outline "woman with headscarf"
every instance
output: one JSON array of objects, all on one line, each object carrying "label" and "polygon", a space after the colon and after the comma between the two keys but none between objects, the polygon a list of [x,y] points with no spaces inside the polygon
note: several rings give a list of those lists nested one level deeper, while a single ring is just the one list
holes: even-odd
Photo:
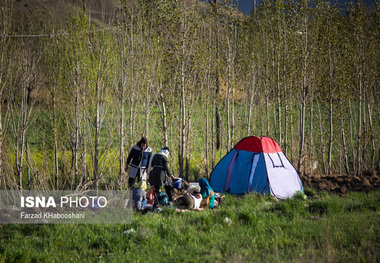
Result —
[{"label": "woman with headscarf", "polygon": [[130,189],[135,183],[137,177],[138,182],[141,178],[146,180],[146,176],[140,176],[146,174],[145,171],[148,163],[151,156],[152,149],[148,146],[148,140],[143,136],[138,143],[132,148],[127,158],[125,166],[125,171],[128,172],[128,184]]},{"label": "woman with headscarf", "polygon": [[209,184],[209,183],[205,178],[201,178],[200,180],[199,178],[199,185],[201,188],[201,190],[202,198],[205,199],[207,198],[209,201],[209,208],[214,208],[215,194],[214,190],[213,189]]},{"label": "woman with headscarf", "polygon": [[160,151],[152,156],[148,171],[149,171],[149,181],[152,186],[154,186],[154,191],[156,195],[160,192],[160,187],[164,186],[170,202],[172,201],[171,186],[171,180],[175,179],[171,173],[169,169],[168,163],[169,149],[168,147],[163,147]]}]

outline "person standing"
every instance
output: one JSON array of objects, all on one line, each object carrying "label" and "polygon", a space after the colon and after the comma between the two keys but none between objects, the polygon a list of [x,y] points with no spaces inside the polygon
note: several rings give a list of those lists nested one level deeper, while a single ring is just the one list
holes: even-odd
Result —
[{"label": "person standing", "polygon": [[128,185],[130,189],[133,186],[135,182],[137,177],[138,181],[140,179],[141,167],[141,163],[145,154],[144,155],[144,151],[148,148],[147,147],[148,140],[144,137],[142,137],[138,143],[132,148],[127,158],[127,160],[125,165],[125,169],[126,173],[128,170]]},{"label": "person standing", "polygon": [[171,173],[169,169],[168,163],[169,149],[168,147],[163,147],[160,151],[152,156],[151,161],[148,168],[149,174],[149,181],[152,186],[154,186],[154,191],[156,195],[160,192],[160,187],[164,186],[165,191],[168,196],[169,201],[173,201],[172,196],[172,188],[171,183],[175,178]]},{"label": "person standing", "polygon": [[139,171],[137,174],[138,177],[137,181],[141,181],[139,180],[145,181],[147,180],[148,168],[148,166],[152,157],[152,151],[151,147],[148,146],[148,143],[143,151],[142,159],[139,166]]}]

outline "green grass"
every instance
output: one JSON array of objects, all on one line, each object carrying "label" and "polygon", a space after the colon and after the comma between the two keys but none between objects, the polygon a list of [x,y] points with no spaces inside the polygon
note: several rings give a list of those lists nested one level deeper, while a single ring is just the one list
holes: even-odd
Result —
[{"label": "green grass", "polygon": [[[380,191],[368,193],[352,193],[344,197],[315,193],[313,199],[296,198],[279,202],[267,197],[248,195],[243,197],[227,196],[220,208],[201,212],[178,213],[171,209],[164,209],[161,213],[135,214],[131,225],[0,225],[0,261],[13,262],[175,262],[378,262],[380,247]],[[233,222],[229,225],[225,221],[226,216]],[[133,233],[127,234],[123,232],[133,228]]]}]

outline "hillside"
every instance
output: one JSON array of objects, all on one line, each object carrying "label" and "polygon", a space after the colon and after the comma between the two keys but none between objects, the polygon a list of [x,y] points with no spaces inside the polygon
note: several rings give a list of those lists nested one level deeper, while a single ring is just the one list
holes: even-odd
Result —
[{"label": "hillside", "polygon": [[98,25],[106,24],[110,23],[115,14],[117,7],[119,1],[115,0],[103,1],[105,0],[89,0],[85,1],[65,0],[19,0],[14,2],[14,13],[16,17],[17,25],[14,31],[18,34],[22,33],[25,34],[40,34],[50,32],[55,28],[65,27],[65,21],[69,13],[74,13],[80,9],[85,7],[90,19],[91,23]]},{"label": "hillside", "polygon": [[[267,136],[276,140],[301,175],[314,174],[345,174],[359,177],[369,170],[378,171],[380,166],[379,157],[379,90],[375,89],[379,81],[379,41],[378,20],[380,9],[370,9],[359,3],[346,16],[342,16],[337,8],[324,1],[313,7],[310,2],[296,2],[268,1],[254,17],[244,16],[234,10],[193,0],[177,1],[126,1],[123,9],[117,9],[119,1],[87,1],[80,3],[73,1],[12,1],[13,18],[1,9],[1,25],[10,24],[1,33],[14,36],[1,39],[0,51],[2,62],[0,66],[2,107],[0,141],[0,171],[17,180],[5,180],[14,185],[25,186],[27,169],[50,185],[53,176],[55,187],[66,187],[81,176],[87,181],[102,179],[102,185],[121,177],[126,154],[143,133],[147,136],[154,151],[166,144],[172,151],[171,170],[188,181],[202,177],[208,177],[219,160],[242,138],[248,135]],[[13,35],[40,35],[44,37],[20,38]],[[103,28],[111,26],[113,30],[96,30],[93,25]],[[62,37],[45,37],[56,33]],[[30,153],[28,161],[24,160],[26,152]]]}]

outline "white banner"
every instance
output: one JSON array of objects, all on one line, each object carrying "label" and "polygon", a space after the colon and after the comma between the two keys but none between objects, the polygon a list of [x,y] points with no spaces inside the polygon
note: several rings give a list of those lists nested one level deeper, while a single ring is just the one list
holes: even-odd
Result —
[{"label": "white banner", "polygon": [[119,224],[117,223],[127,224],[132,223],[132,203],[130,200],[129,191],[85,191],[81,192],[69,191],[30,191],[24,190],[22,191],[0,191],[0,223],[11,224],[59,224],[63,223],[84,224],[96,224],[100,223],[107,224]]}]

